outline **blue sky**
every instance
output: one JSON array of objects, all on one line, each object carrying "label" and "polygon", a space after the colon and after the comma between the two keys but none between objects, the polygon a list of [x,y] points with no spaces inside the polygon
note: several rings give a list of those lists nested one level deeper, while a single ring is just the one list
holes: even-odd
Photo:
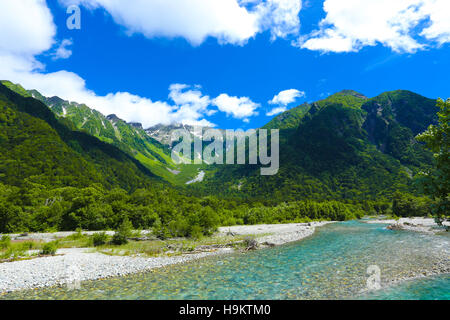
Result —
[{"label": "blue sky", "polygon": [[[26,53],[5,52],[7,40],[0,38],[0,77],[23,83],[28,88],[34,87],[48,95],[58,94],[63,98],[84,102],[106,114],[115,113],[126,120],[143,122],[146,126],[161,122],[181,121],[211,123],[223,128],[245,128],[262,126],[273,117],[266,114],[273,110],[288,109],[304,102],[318,100],[343,89],[352,89],[371,97],[386,91],[400,89],[410,90],[431,98],[449,98],[450,68],[450,29],[437,13],[438,6],[449,6],[440,0],[404,0],[412,2],[402,11],[396,9],[386,19],[401,21],[420,21],[389,37],[384,37],[387,31],[379,32],[385,25],[371,27],[356,19],[351,29],[345,29],[352,13],[356,16],[367,14],[363,6],[344,13],[345,21],[339,15],[342,10],[334,0],[324,7],[324,1],[275,0],[271,7],[265,11],[265,24],[242,34],[231,26],[227,25],[221,29],[218,35],[206,29],[204,37],[199,40],[195,31],[171,30],[164,21],[159,25],[138,24],[140,17],[109,6],[106,0],[54,1],[36,1],[41,10],[50,12],[53,29],[50,43],[42,46],[41,50],[22,49]],[[72,2],[81,7],[81,30],[70,30],[66,27],[67,7]],[[293,4],[287,6],[283,12],[290,20],[279,23],[275,4],[280,1]],[[7,68],[17,60],[23,64],[32,63],[41,65],[30,67],[21,73]],[[290,99],[275,99],[278,103],[269,103],[276,95],[286,90],[297,93]],[[250,12],[262,0],[252,0],[239,5]],[[66,45],[66,55],[55,54],[63,41]],[[409,14],[403,14],[412,4],[418,6]],[[381,16],[388,7],[378,7]],[[410,18],[413,13],[423,18]],[[194,19],[186,23],[202,23]],[[143,11],[152,9],[143,6]],[[170,0],[180,3],[184,0]],[[363,30],[356,33],[350,30]]]}]

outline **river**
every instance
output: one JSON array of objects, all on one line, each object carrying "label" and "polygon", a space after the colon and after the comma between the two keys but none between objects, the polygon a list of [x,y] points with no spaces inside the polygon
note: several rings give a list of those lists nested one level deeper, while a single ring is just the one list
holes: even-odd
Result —
[{"label": "river", "polygon": [[[450,238],[448,234],[440,235],[431,235],[412,232],[387,230],[383,224],[369,224],[358,221],[349,221],[326,225],[318,229],[314,235],[302,241],[268,249],[208,258],[182,265],[172,266],[151,272],[118,278],[83,282],[79,290],[69,290],[65,287],[16,292],[0,298],[5,299],[450,299],[450,275],[424,277],[410,281],[402,281],[392,285],[396,280],[428,274],[440,267],[450,265]],[[373,266],[380,271],[381,290],[367,291],[368,267]]]}]

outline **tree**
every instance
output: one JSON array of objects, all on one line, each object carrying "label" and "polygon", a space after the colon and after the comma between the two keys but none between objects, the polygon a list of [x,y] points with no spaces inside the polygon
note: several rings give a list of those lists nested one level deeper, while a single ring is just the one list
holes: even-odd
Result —
[{"label": "tree", "polygon": [[446,219],[450,211],[450,128],[449,124],[450,120],[450,98],[445,101],[438,99],[437,106],[441,109],[437,114],[439,119],[438,125],[430,125],[426,131],[416,137],[417,140],[425,143],[426,147],[432,151],[434,155],[434,167],[428,171],[420,174],[420,183],[425,194],[429,195],[437,202],[433,207],[433,213],[435,214],[437,223],[441,225]]}]

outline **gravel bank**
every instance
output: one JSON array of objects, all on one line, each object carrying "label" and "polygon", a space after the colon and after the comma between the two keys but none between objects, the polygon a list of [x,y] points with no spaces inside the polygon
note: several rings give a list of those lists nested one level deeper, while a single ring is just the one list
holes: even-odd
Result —
[{"label": "gravel bank", "polygon": [[[174,264],[183,263],[209,256],[231,253],[235,250],[231,248],[216,248],[208,252],[204,252],[174,256],[165,256],[148,258],[123,256],[112,256],[94,252],[90,249],[74,248],[76,249],[58,249],[57,256],[36,258],[28,260],[0,263],[0,293],[10,292],[18,290],[29,289],[73,283],[74,279],[81,281],[94,280],[142,272]],[[316,228],[330,222],[316,222],[304,224],[260,225],[248,226],[223,227],[219,229],[219,235],[226,235],[231,233],[235,235],[254,235],[259,244],[265,246],[279,245],[289,242],[300,240],[313,234]],[[26,236],[12,235],[12,239],[52,241],[56,238],[65,237],[73,233],[63,232],[47,234],[30,234]]]},{"label": "gravel bank", "polygon": [[110,277],[121,276],[133,273],[141,272],[174,264],[182,263],[208,256],[232,252],[232,249],[225,248],[212,252],[207,252],[169,257],[144,258],[140,257],[111,256],[98,253],[92,253],[87,249],[75,248],[77,249],[58,249],[58,256],[39,258],[28,260],[5,263],[0,263],[0,293],[10,292],[17,290],[29,289],[73,283],[76,280],[80,281],[101,279]]},{"label": "gravel bank", "polygon": [[[392,230],[405,230],[425,233],[434,234],[445,231],[444,229],[436,224],[433,218],[414,217],[412,218],[401,218],[397,221],[392,219],[381,220],[383,219],[366,220],[365,223],[374,223],[389,224],[388,228]],[[446,221],[443,225],[450,226],[450,222]]]},{"label": "gravel bank", "polygon": [[314,234],[316,228],[333,222],[312,222],[310,223],[284,224],[240,226],[224,227],[219,228],[219,233],[224,235],[229,234],[245,236],[246,235],[252,235],[257,237],[255,240],[261,245],[267,245],[271,246],[276,245],[281,245],[286,243],[298,241]]}]

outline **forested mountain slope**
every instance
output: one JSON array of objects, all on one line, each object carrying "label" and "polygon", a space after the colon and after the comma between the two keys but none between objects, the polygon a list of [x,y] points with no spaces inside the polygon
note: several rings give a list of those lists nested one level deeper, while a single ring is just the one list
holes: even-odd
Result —
[{"label": "forested mountain slope", "polygon": [[203,185],[196,186],[198,191],[213,190],[219,185],[223,193],[235,197],[255,197],[263,199],[269,197],[275,202],[286,200],[313,199],[371,199],[390,198],[395,191],[414,192],[415,188],[412,178],[415,173],[431,164],[431,154],[413,138],[436,120],[436,101],[407,91],[396,91],[384,93],[374,98],[370,99],[354,91],[345,90],[323,100],[294,108],[276,117],[263,128],[270,129],[280,128],[280,170],[276,176],[260,176],[259,166],[217,166],[209,172]]},{"label": "forested mountain slope", "polygon": [[160,176],[167,180],[172,182],[174,178],[173,170],[180,170],[180,168],[171,160],[169,148],[148,135],[140,123],[129,123],[119,118],[114,114],[106,116],[99,112],[83,104],[64,100],[59,97],[46,97],[35,90],[26,90],[18,84],[14,84],[8,81],[2,83],[12,90],[26,97],[32,97],[46,104],[55,114],[60,119],[65,119],[70,120],[77,129],[85,132],[107,143],[112,144],[139,161],[156,175]]},{"label": "forested mountain slope", "polygon": [[75,186],[80,187],[98,183],[107,188],[117,186],[130,190],[147,185],[160,180],[140,163],[114,146],[103,142],[88,134],[74,129],[72,122],[58,120],[48,107],[41,102],[30,97],[24,97],[12,91],[0,83],[0,181],[6,184],[20,186],[27,181],[53,187],[62,186]]}]

